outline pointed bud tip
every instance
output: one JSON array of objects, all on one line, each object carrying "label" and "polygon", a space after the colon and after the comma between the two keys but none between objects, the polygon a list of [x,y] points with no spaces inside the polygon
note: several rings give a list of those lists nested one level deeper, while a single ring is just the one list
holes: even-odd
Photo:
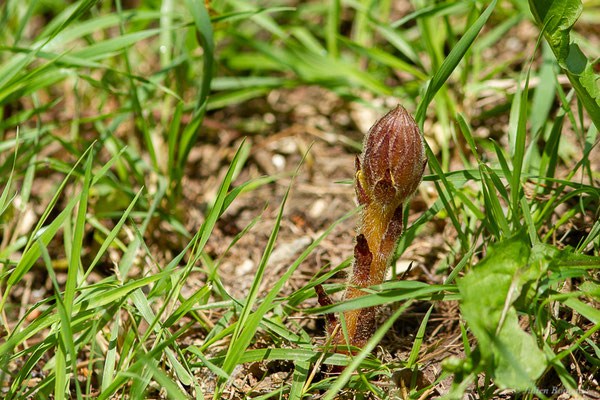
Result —
[{"label": "pointed bud tip", "polygon": [[373,195],[378,182],[382,180],[388,180],[390,175],[395,190],[391,198],[380,198],[382,195],[376,195],[376,202],[402,202],[413,194],[421,181],[426,160],[422,134],[418,126],[412,117],[403,106],[398,105],[375,123],[371,128],[365,138],[361,163],[366,185],[364,190]]}]

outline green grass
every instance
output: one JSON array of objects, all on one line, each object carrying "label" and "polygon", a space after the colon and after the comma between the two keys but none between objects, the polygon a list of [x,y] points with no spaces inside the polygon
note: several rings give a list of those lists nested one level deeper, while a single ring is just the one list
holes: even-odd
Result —
[{"label": "green grass", "polygon": [[[320,394],[329,400],[349,390],[375,398],[419,397],[450,376],[447,398],[461,398],[466,391],[490,399],[509,389],[522,398],[550,397],[553,390],[598,390],[600,303],[600,198],[598,152],[600,117],[597,35],[589,25],[600,13],[600,1],[569,0],[412,2],[411,11],[398,17],[392,1],[261,2],[214,0],[207,11],[202,0],[141,1],[133,10],[128,1],[5,1],[0,10],[0,398],[227,398],[232,390],[246,397],[299,399]],[[291,293],[282,290],[333,229],[360,211],[348,204],[346,215],[325,228],[266,291],[260,290],[279,236],[287,198],[298,188],[294,177],[310,166],[311,149],[304,154],[306,161],[279,175],[239,180],[254,152],[251,141],[238,141],[192,232],[185,181],[196,176],[189,160],[196,145],[215,143],[205,125],[205,117],[232,116],[245,120],[245,110],[277,89],[291,90],[315,85],[336,95],[348,110],[353,105],[385,112],[379,100],[392,98],[412,110],[428,141],[429,172],[419,195],[428,205],[405,230],[396,248],[397,259],[412,245],[428,241],[432,226],[444,225],[444,250],[431,271],[440,281],[392,280],[370,289],[370,295],[315,309],[315,286],[322,283],[329,294],[341,291],[340,285],[327,280],[350,265],[350,260],[328,267]],[[245,193],[284,183],[289,186],[265,235],[269,239],[245,297],[236,298],[224,284],[219,268],[227,253],[212,257],[207,249],[220,217]],[[396,309],[355,357],[335,353],[297,320],[375,304]],[[418,372],[428,366],[427,355],[436,348],[432,310],[457,303],[459,356],[445,356],[432,383],[416,386]],[[406,310],[421,303],[428,310],[416,325],[407,354],[387,361],[372,354]],[[261,393],[243,393],[234,383],[240,367],[274,360],[289,363],[284,381]],[[178,247],[165,259],[154,231],[165,228]],[[21,299],[30,279],[40,279],[32,287],[44,291],[43,300],[33,303]],[[513,52],[508,41],[520,29],[538,32]],[[405,388],[388,385],[403,367],[413,372]],[[263,218],[259,205],[254,220],[231,241],[230,250]],[[320,366],[348,366],[340,376],[319,372]],[[94,274],[100,264],[114,261],[113,269],[104,275]],[[207,279],[190,288],[190,274],[200,272]],[[344,132],[334,132],[342,143],[354,143]],[[264,138],[277,133],[272,127],[259,133]],[[184,338],[192,336],[201,338],[191,346]],[[255,135],[241,124],[240,135]]]}]

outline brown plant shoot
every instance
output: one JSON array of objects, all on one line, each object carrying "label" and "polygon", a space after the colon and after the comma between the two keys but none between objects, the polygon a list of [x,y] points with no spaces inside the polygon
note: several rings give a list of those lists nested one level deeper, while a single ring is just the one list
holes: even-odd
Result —
[{"label": "brown plant shoot", "polygon": [[[402,232],[402,216],[403,204],[416,190],[422,178],[426,163],[426,159],[422,135],[415,121],[403,107],[399,105],[384,116],[372,126],[365,138],[361,157],[356,158],[355,185],[358,203],[364,206],[358,228],[354,252],[355,260],[344,297],[345,301],[367,294],[361,289],[382,283],[397,242]],[[377,306],[343,312],[349,340],[348,344],[359,348],[364,346],[374,332],[376,321]],[[347,344],[342,330],[339,328],[332,342],[337,345]],[[330,334],[339,322],[334,316],[328,315],[328,333]],[[320,287],[318,288],[319,302],[323,305],[332,303]]]}]

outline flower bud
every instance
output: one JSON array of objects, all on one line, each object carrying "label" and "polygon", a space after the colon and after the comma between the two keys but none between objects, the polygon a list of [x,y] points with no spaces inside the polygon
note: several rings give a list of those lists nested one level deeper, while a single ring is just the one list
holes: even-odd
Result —
[{"label": "flower bud", "polygon": [[398,106],[389,112],[373,125],[366,136],[364,142],[362,158],[357,161],[357,193],[360,204],[369,203],[374,200],[384,206],[388,204],[394,207],[403,202],[414,193],[421,181],[426,163],[426,158],[422,135],[418,126],[410,114],[402,106]]}]

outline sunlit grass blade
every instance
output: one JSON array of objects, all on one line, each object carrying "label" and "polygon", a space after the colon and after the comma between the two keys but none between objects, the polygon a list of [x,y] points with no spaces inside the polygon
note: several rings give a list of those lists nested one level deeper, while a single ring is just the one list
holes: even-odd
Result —
[{"label": "sunlit grass blade", "polygon": [[465,118],[461,113],[457,113],[456,118],[463,136],[467,142],[467,143],[476,161],[480,162],[480,158],[477,150],[477,146],[474,139],[473,135],[472,130]]},{"label": "sunlit grass blade", "polygon": [[408,22],[418,18],[442,16],[456,14],[460,14],[467,10],[468,4],[461,2],[447,1],[440,3],[431,5],[420,8],[410,13],[394,22],[390,25],[393,28],[398,28],[404,25]]},{"label": "sunlit grass blade", "polygon": [[506,216],[496,194],[496,190],[497,188],[491,176],[494,173],[486,165],[481,165],[482,187],[484,202],[486,205],[486,209],[491,211],[488,219],[490,223],[489,226],[493,228],[493,234],[498,238],[502,235],[506,237],[510,236],[511,230]]},{"label": "sunlit grass blade", "polygon": [[424,81],[427,80],[427,75],[408,63],[386,52],[376,48],[369,48],[358,44],[342,37],[338,39],[345,45],[360,54],[378,63],[380,63],[396,70],[408,72],[420,80]]},{"label": "sunlit grass blade", "polygon": [[593,242],[600,234],[600,220],[598,220],[590,230],[589,233],[585,239],[578,247],[578,251],[580,252],[585,251],[585,250],[589,244]]},{"label": "sunlit grass blade", "polygon": [[401,30],[396,30],[390,27],[383,24],[375,24],[375,29],[393,46],[404,56],[412,62],[419,67],[422,67],[422,64],[416,50],[412,44],[407,40]]},{"label": "sunlit grass blade", "polygon": [[[0,309],[3,309],[5,302],[12,287],[21,280],[21,279],[32,266],[34,262],[38,259],[41,254],[39,248],[31,246],[26,250],[8,279],[3,296],[3,300]],[[75,197],[67,204],[63,210],[43,231],[39,236],[39,238],[46,247],[50,241],[61,227],[66,218],[67,218],[79,199]],[[38,237],[37,232],[41,231],[39,227],[36,231],[36,240]]]},{"label": "sunlit grass blade", "polygon": [[174,324],[182,318],[196,305],[197,305],[204,296],[209,293],[210,287],[205,285],[182,303],[178,308],[171,313],[162,325],[163,327],[167,328]]},{"label": "sunlit grass blade", "polygon": [[461,60],[487,21],[493,10],[498,0],[493,0],[490,4],[473,25],[471,25],[452,50],[448,56],[444,61],[429,83],[416,111],[415,120],[421,127],[424,121],[427,108],[435,95],[445,82]]},{"label": "sunlit grass blade", "polygon": [[512,176],[510,180],[511,192],[512,222],[515,229],[520,225],[520,209],[519,204],[522,191],[521,182],[521,178],[525,155],[525,147],[527,131],[528,103],[529,84],[531,67],[527,71],[524,88],[515,95],[515,99],[518,99],[518,104],[514,107],[518,110],[515,114],[511,113],[512,118],[514,114],[515,123],[513,124],[514,128],[514,135],[509,135],[509,139],[512,146],[512,151],[513,155],[512,162],[513,165]]},{"label": "sunlit grass blade", "polygon": [[120,219],[115,226],[109,233],[99,249],[84,275],[83,276],[83,281],[87,277],[104,254],[108,248],[113,242],[121,230],[124,224],[140,196],[143,189],[143,187],[136,195],[128,207],[123,213]]},{"label": "sunlit grass blade", "polygon": [[[217,219],[221,213],[228,189],[237,166],[240,161],[242,143],[229,167],[227,174],[220,186],[215,203],[208,214],[204,223],[190,244],[193,249],[193,252],[184,271],[182,271],[176,287],[169,291],[166,297],[164,304],[156,315],[151,310],[144,295],[138,291],[136,296],[134,296],[134,302],[140,311],[145,312],[145,317],[149,324],[148,328],[142,339],[143,343],[154,329],[158,329],[157,325],[169,302],[173,298],[177,298],[182,286],[190,272],[192,267],[198,259],[205,245],[209,238]],[[146,377],[137,381],[136,386],[137,390],[142,390],[148,383],[148,375]],[[171,272],[169,266],[162,271],[165,272]],[[139,244],[141,240],[139,236],[136,238]],[[179,255],[183,256],[185,250]]]},{"label": "sunlit grass blade", "polygon": [[217,220],[234,199],[240,192],[232,190],[229,194],[228,191],[238,166],[242,161],[242,151],[245,141],[244,139],[238,148],[228,168],[225,176],[219,187],[216,198],[198,234],[197,248],[196,246],[193,260],[196,261],[200,258],[202,252],[209,238]]},{"label": "sunlit grass blade", "polygon": [[158,34],[160,30],[156,29],[151,29],[149,30],[136,32],[117,37],[93,44],[83,49],[73,52],[71,55],[78,58],[96,61],[112,56],[118,52],[139,41]]},{"label": "sunlit grass blade", "polygon": [[294,374],[292,380],[292,384],[290,389],[289,398],[291,400],[298,400],[302,399],[303,395],[303,390],[308,377],[309,369],[311,364],[307,362],[298,361],[295,363]]},{"label": "sunlit grass blade", "polygon": [[166,168],[168,169],[164,172],[168,173],[169,177],[169,181],[172,182],[175,176],[174,175],[177,167],[175,163],[176,159],[176,152],[178,139],[179,135],[180,127],[184,104],[183,102],[179,102],[176,107],[174,112],[171,118],[171,122],[169,127],[167,143],[168,143],[168,156]]},{"label": "sunlit grass blade", "polygon": [[326,33],[326,40],[327,50],[329,55],[334,58],[338,58],[339,54],[338,45],[338,34],[340,23],[340,11],[341,7],[340,0],[329,0],[329,6],[327,14]]},{"label": "sunlit grass blade", "polygon": [[[121,259],[119,266],[120,275],[123,280],[126,280],[133,263],[135,257],[141,245],[141,238],[136,235],[132,242],[128,245],[127,250]],[[140,227],[140,232],[143,234],[146,230],[149,223],[152,217],[156,211],[166,192],[166,179],[160,177],[159,183],[152,202]]]},{"label": "sunlit grass blade", "polygon": [[150,363],[150,369],[154,377],[161,386],[166,389],[168,397],[175,400],[189,400],[190,397],[183,392],[181,390],[173,381],[167,374],[157,367]]},{"label": "sunlit grass blade", "polygon": [[[26,66],[30,64],[34,59],[37,53],[44,48],[42,44],[35,46],[35,50],[26,55],[21,55],[14,57],[8,62],[0,66],[0,91],[12,80],[16,77],[18,73],[25,70]],[[54,37],[67,26],[79,18],[93,6],[98,0],[82,0],[78,3],[73,4],[73,12],[68,16],[64,22],[60,23],[49,35],[44,41],[45,44]]]},{"label": "sunlit grass blade", "polygon": [[[258,290],[270,256],[273,250],[280,226],[284,208],[286,202],[290,192],[291,186],[289,186],[282,200],[274,226],[264,251],[241,314],[238,319],[227,354],[223,363],[222,369],[228,374],[232,372],[234,367],[238,364],[239,357],[245,350],[249,344],[251,339],[254,335],[262,316],[257,310],[254,318],[250,321],[250,314],[258,295]],[[223,391],[219,387],[214,395],[218,398]],[[221,379],[221,385],[224,383]]]},{"label": "sunlit grass blade", "polygon": [[[466,248],[468,241],[462,229],[462,227],[457,217],[458,214],[453,203],[450,200],[448,196],[452,196],[452,193],[456,191],[456,189],[452,183],[447,180],[437,159],[433,153],[429,145],[425,141],[425,147],[428,159],[429,166],[433,171],[440,178],[442,185],[440,185],[436,182],[435,183],[442,202],[447,211],[463,245],[463,248]],[[445,193],[442,189],[442,186],[445,190]]]},{"label": "sunlit grass blade", "polygon": [[[291,349],[276,348],[272,349],[258,349],[248,350],[243,353],[238,361],[241,363],[248,363],[265,360],[287,360],[297,362],[307,362],[314,363],[322,356],[322,352],[314,349]],[[327,353],[323,359],[323,364],[328,365],[346,366],[351,361],[347,355],[336,353]],[[362,360],[359,366],[366,368],[376,368],[380,366],[381,362],[372,357],[369,357]],[[216,365],[222,364],[224,357],[220,356],[209,360]],[[202,362],[197,364],[204,365]]]},{"label": "sunlit grass blade", "polygon": [[172,344],[179,336],[185,332],[186,325],[171,337],[163,341],[150,351],[145,353],[142,352],[136,362],[127,368],[119,372],[111,384],[106,389],[102,391],[98,397],[99,400],[105,400],[111,397],[114,393],[131,379],[131,377],[139,376],[139,373],[153,360],[168,346]]},{"label": "sunlit grass blade", "polygon": [[[42,242],[38,240],[38,244],[47,270],[54,286],[57,303],[58,314],[60,318],[60,325],[57,330],[56,336],[56,340],[62,344],[57,350],[55,357],[56,370],[55,371],[55,394],[57,399],[61,399],[65,398],[65,393],[69,391],[69,384],[68,379],[76,367],[76,354],[73,341],[73,334],[71,330],[71,318],[70,311],[67,307],[61,294],[58,285],[47,249]],[[65,350],[68,354],[71,361],[70,365],[71,369],[71,373],[68,372]]]},{"label": "sunlit grass blade", "polygon": [[417,358],[421,349],[425,333],[425,330],[427,326],[431,313],[433,310],[434,305],[432,304],[423,318],[420,325],[414,340],[412,348],[407,363],[406,368],[412,368],[415,363],[417,362]]},{"label": "sunlit grass blade", "polygon": [[78,208],[75,225],[75,229],[72,241],[71,257],[69,261],[64,299],[66,312],[70,314],[72,310],[76,287],[81,269],[81,254],[85,223],[86,223],[86,215],[88,204],[88,195],[91,182],[91,174],[93,150],[88,153],[88,157],[85,168],[85,176],[79,200]]},{"label": "sunlit grass blade", "polygon": [[343,301],[335,304],[306,309],[305,313],[339,313],[350,310],[381,305],[391,302],[396,302],[415,299],[430,300],[435,297],[450,299],[457,298],[456,294],[456,286],[451,284],[447,285],[432,285],[416,281],[402,281],[390,282],[364,290],[368,293],[358,298]]},{"label": "sunlit grass blade", "polygon": [[195,142],[198,135],[198,131],[205,113],[213,74],[214,52],[213,31],[209,15],[205,7],[203,2],[195,0],[186,0],[185,3],[191,14],[198,34],[198,39],[204,51],[203,58],[203,68],[201,84],[197,102],[193,115],[193,120],[183,132],[180,140],[178,154],[178,176],[180,176],[190,151]]},{"label": "sunlit grass blade", "polygon": [[19,132],[17,129],[15,141],[15,146],[13,160],[11,170],[7,181],[4,187],[0,196],[0,216],[2,216],[6,210],[6,208],[13,202],[9,201],[7,203],[7,199],[12,188],[12,182],[16,165],[19,147]]},{"label": "sunlit grass blade", "polygon": [[108,350],[104,361],[104,365],[101,386],[101,392],[107,389],[113,381],[118,348],[117,341],[119,336],[120,324],[120,313],[117,311],[115,314],[115,318],[113,322],[113,327],[109,339]]}]

